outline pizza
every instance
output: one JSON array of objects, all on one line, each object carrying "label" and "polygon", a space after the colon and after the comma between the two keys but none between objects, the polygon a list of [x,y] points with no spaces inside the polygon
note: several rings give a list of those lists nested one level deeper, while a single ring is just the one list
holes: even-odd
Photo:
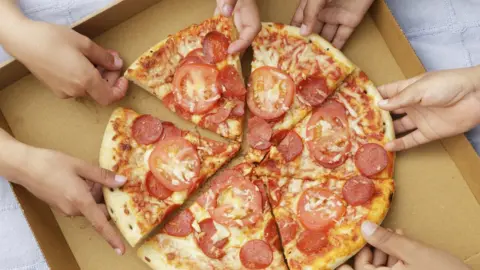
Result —
[{"label": "pizza", "polygon": [[138,249],[138,256],[154,269],[287,269],[281,250],[280,240],[275,222],[269,204],[263,182],[252,175],[252,164],[243,163],[232,168],[224,170],[213,179],[211,187],[204,193],[187,209],[182,212],[165,225],[161,232],[154,236]]},{"label": "pizza", "polygon": [[247,155],[247,160],[254,162],[260,162],[273,144],[275,144],[284,132],[291,129],[316,107],[322,104],[328,96],[332,94],[346,77],[354,70],[354,65],[338,50],[318,35],[313,35],[306,37],[300,35],[299,28],[276,23],[262,23],[262,29],[252,44],[254,55],[248,86],[247,103],[251,116],[248,122],[247,138],[250,146]]},{"label": "pizza", "polygon": [[364,72],[357,69],[345,81],[325,102],[310,113],[293,129],[283,133],[283,138],[276,146],[272,146],[267,157],[255,170],[258,175],[273,176],[281,176],[305,179],[317,179],[328,175],[340,179],[344,179],[356,175],[361,175],[372,178],[391,179],[393,174],[394,155],[383,148],[385,144],[394,139],[394,131],[390,114],[378,108],[377,104],[381,99],[379,92]]},{"label": "pizza", "polygon": [[101,167],[110,170],[127,178],[125,185],[120,188],[104,188],[103,193],[109,213],[118,228],[130,245],[134,246],[164,219],[167,214],[180,206],[195,189],[207,178],[215,173],[219,168],[233,157],[239,149],[239,143],[223,143],[201,137],[197,134],[179,129],[171,123],[162,121],[151,115],[141,115],[131,110],[123,108],[117,108],[112,114],[105,131],[100,150],[99,162]]},{"label": "pizza", "polygon": [[242,138],[246,91],[241,69],[239,54],[228,54],[227,50],[230,43],[236,40],[238,35],[232,20],[221,15],[207,20],[197,25],[193,25],[173,35],[155,45],[138,58],[125,72],[125,77],[160,99],[166,107],[184,119],[192,122],[200,127],[210,130],[226,138],[238,141]]},{"label": "pizza", "polygon": [[382,222],[390,206],[394,189],[394,183],[392,179],[373,179],[358,175],[345,179],[341,179],[325,177],[314,181],[282,177],[282,178],[263,177],[263,179],[268,185],[268,192],[275,219],[278,225],[285,256],[290,270],[311,269],[334,269],[358,252],[366,243],[361,234],[360,228],[363,221],[369,220],[378,224]]}]

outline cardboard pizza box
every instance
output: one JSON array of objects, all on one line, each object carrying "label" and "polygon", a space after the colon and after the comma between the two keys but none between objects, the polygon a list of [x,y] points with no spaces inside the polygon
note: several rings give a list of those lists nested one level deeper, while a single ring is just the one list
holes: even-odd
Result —
[{"label": "cardboard pizza box", "polygon": [[[407,235],[453,253],[476,269],[480,269],[480,160],[464,136],[458,136],[453,138],[435,142],[398,154],[395,176],[397,190],[391,210],[384,224],[388,227],[403,229]],[[86,99],[59,100],[18,62],[11,62],[0,66],[0,107],[3,114],[0,120],[1,127],[9,130],[19,140],[31,145],[58,150],[96,164],[105,126],[113,109],[118,106],[126,106],[142,113],[150,113],[164,120],[172,121],[187,129],[195,128],[164,108],[160,101],[132,84],[123,100],[111,106],[102,107]],[[210,17],[214,11],[215,0],[191,0],[187,1],[169,0],[123,0],[116,3],[75,26],[76,30],[91,37],[103,46],[117,50],[123,55],[127,65],[152,45],[181,29]],[[125,256],[119,257],[82,217],[68,218],[52,212],[50,208],[19,186],[14,186],[14,190],[30,226],[51,269],[149,269],[135,256],[135,249],[129,248]],[[424,69],[397,24],[384,1],[378,0],[350,40],[344,51],[347,56],[367,73],[377,85],[421,74]],[[287,0],[258,0],[262,20],[288,23],[297,5],[297,1]],[[244,63],[245,76],[249,74],[248,54]]]}]

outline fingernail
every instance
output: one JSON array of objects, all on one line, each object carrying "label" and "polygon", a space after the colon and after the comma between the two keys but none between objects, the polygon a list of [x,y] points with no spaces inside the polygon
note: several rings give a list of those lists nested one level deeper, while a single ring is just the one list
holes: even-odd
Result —
[{"label": "fingernail", "polygon": [[116,175],[115,178],[115,182],[119,184],[123,184],[122,185],[126,182],[127,178],[123,176],[119,175]]},{"label": "fingernail", "polygon": [[119,69],[122,68],[123,64],[123,61],[118,54],[113,54],[114,58],[114,66]]},{"label": "fingernail", "polygon": [[225,4],[224,6],[223,4],[222,11],[224,16],[230,16],[233,11],[233,7],[229,4]]},{"label": "fingernail", "polygon": [[379,106],[384,106],[388,104],[388,99],[384,99],[386,100],[380,100],[378,103]]},{"label": "fingernail", "polygon": [[123,255],[121,249],[117,248],[116,247],[115,252],[118,253],[116,254],[120,256]]},{"label": "fingernail", "polygon": [[307,35],[307,26],[304,24],[302,24],[300,30],[300,34],[303,35]]},{"label": "fingernail", "polygon": [[364,236],[369,236],[373,235],[373,234],[376,230],[378,226],[376,224],[369,221],[366,221],[362,223],[361,228],[362,232]]}]

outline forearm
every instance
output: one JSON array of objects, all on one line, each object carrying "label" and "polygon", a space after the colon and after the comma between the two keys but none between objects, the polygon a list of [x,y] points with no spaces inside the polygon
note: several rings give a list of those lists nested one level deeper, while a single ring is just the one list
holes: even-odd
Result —
[{"label": "forearm", "polygon": [[23,31],[21,29],[25,23],[25,22],[29,21],[23,14],[17,4],[17,0],[0,0],[0,18],[2,18],[2,22],[0,24],[0,45],[6,45],[8,44]]},{"label": "forearm", "polygon": [[12,136],[2,129],[0,129],[0,176],[6,177],[9,181],[17,183],[17,179],[24,169],[22,165],[26,165],[25,161],[26,153],[28,146],[16,140]]}]

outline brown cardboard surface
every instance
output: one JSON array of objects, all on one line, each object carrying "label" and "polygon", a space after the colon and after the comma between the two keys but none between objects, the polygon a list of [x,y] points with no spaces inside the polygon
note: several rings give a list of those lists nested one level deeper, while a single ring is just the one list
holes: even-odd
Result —
[{"label": "brown cardboard surface", "polygon": [[[410,236],[451,252],[480,270],[480,233],[480,208],[474,195],[480,193],[475,177],[479,175],[478,158],[462,136],[442,142],[436,142],[398,154],[396,166],[396,179],[397,191],[392,209],[385,223],[388,227],[401,228]],[[29,75],[0,91],[0,106],[15,136],[20,140],[32,145],[59,150],[94,163],[97,162],[99,148],[105,126],[111,113],[116,106],[127,106],[141,113],[149,113],[177,123],[183,128],[194,129],[193,125],[181,119],[163,107],[159,101],[136,86],[131,86],[125,99],[110,107],[101,107],[86,99],[68,100],[59,100],[33,76]],[[80,31],[94,35],[101,33],[95,40],[103,46],[117,50],[124,56],[125,62],[129,64],[148,48],[173,32],[212,16],[215,0],[193,0],[187,1],[163,0],[150,8],[127,20],[130,15],[121,13],[133,6],[117,4],[118,17],[109,10],[76,28]],[[352,37],[345,49],[346,55],[369,75],[375,83],[382,84],[421,73],[423,69],[392,17],[383,1],[378,1]],[[124,269],[147,269],[130,248],[122,258],[116,255],[83,218],[66,218],[56,215],[59,226],[80,267],[84,269]],[[263,20],[288,23],[296,7],[296,1],[286,0],[258,0]],[[61,237],[52,218],[46,217],[44,222],[35,219],[35,213],[25,210],[37,238],[47,238],[56,241]],[[7,75],[18,75],[23,72],[13,64],[0,70],[0,86],[10,84],[12,80]],[[49,262],[59,263],[51,267],[61,269],[73,269],[69,261],[61,262],[63,255],[48,252]],[[44,205],[30,199],[21,202],[24,209],[37,205]],[[143,7],[150,5],[153,1],[140,1]],[[52,226],[55,235],[50,235],[46,226]],[[50,252],[52,248],[45,244],[39,243]],[[108,30],[112,25],[125,21]],[[97,24],[102,31],[96,30]],[[118,19],[112,23],[111,18]]]}]

